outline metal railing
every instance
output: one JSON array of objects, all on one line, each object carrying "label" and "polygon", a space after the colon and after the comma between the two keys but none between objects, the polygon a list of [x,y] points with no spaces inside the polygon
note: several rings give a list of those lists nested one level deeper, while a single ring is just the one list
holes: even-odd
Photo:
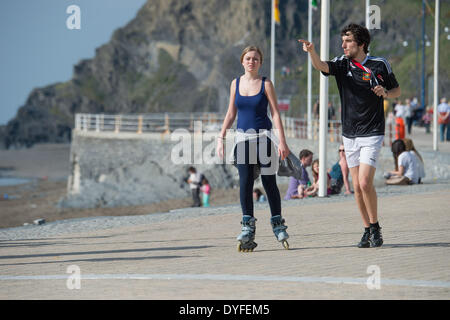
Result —
[{"label": "metal railing", "polygon": [[96,114],[76,114],[75,119],[75,130],[80,131],[112,132],[119,133],[127,132],[130,133],[169,133],[177,129],[183,128],[189,130],[194,130],[194,121],[201,121],[203,125],[211,126],[220,128],[220,126],[223,121],[224,116],[213,113],[156,113],[154,114],[132,115],[116,114],[118,115]]},{"label": "metal railing", "polygon": [[[220,131],[225,115],[217,113],[208,113],[160,113],[136,115],[129,115],[119,114],[115,115],[99,114],[82,114],[80,113],[75,115],[75,130],[81,132],[109,132],[118,134],[123,133],[134,133],[138,134],[149,133],[155,133],[168,134],[177,129],[184,129],[192,132],[198,129],[211,132]],[[308,139],[307,119],[288,117],[282,114],[281,117],[286,137],[293,138]],[[341,142],[342,138],[341,122],[338,120],[330,120],[328,123],[328,138],[330,142]],[[312,123],[312,140],[318,140],[319,134],[319,119],[314,119]],[[391,144],[392,139],[392,126],[387,124],[387,132],[386,137]],[[198,121],[202,123],[198,127]]]}]

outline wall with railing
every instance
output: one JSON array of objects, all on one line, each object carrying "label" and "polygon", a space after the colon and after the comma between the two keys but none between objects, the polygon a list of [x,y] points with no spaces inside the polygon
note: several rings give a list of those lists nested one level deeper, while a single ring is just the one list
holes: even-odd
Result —
[{"label": "wall with railing", "polygon": [[[75,115],[75,132],[107,132],[119,134],[124,133],[132,133],[139,134],[154,133],[169,134],[175,130],[182,129],[192,132],[199,130],[206,132],[220,131],[225,115],[217,113],[159,113],[136,115],[131,115],[119,114],[115,115],[99,114],[84,114],[80,113]],[[281,116],[286,137],[291,138],[308,139],[308,128],[306,119],[289,117],[282,114]],[[330,142],[341,142],[342,137],[341,122],[338,120],[328,120],[328,138]],[[312,132],[311,136],[313,140],[318,140],[319,134],[319,119],[314,119],[312,123]],[[385,144],[391,145],[393,135],[391,122],[387,122],[386,128]]]}]

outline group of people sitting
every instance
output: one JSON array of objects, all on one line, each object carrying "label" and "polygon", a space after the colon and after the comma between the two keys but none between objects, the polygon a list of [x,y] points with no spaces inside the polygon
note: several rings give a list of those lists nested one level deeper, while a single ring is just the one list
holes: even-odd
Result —
[{"label": "group of people sitting", "polygon": [[[307,197],[313,197],[318,194],[319,186],[319,160],[317,159],[313,160],[313,152],[307,149],[302,149],[299,155],[299,158],[302,164],[302,179],[300,180],[290,177],[288,189],[284,198],[285,200],[294,199],[301,199]],[[345,156],[344,147],[342,143],[339,147],[339,159],[331,168],[327,170],[327,195],[340,194],[343,186],[345,188],[345,194],[351,194],[348,176],[350,175]],[[306,167],[312,166],[313,181],[310,180]]]},{"label": "group of people sitting", "polygon": [[[395,169],[384,174],[387,185],[406,185],[422,183],[422,180],[425,176],[424,164],[423,159],[416,149],[411,138],[394,140],[391,148],[394,159]],[[286,200],[317,196],[319,187],[319,159],[313,160],[313,153],[309,150],[305,149],[300,152],[299,157],[303,167],[302,179],[300,180],[290,177],[288,189],[284,198]],[[327,195],[341,194],[342,187],[345,187],[344,194],[348,195],[353,193],[350,188],[349,179],[349,171],[346,160],[344,147],[341,143],[339,147],[339,159],[331,168],[327,170]],[[306,170],[311,165],[313,180],[311,181]],[[258,196],[254,199],[264,199],[262,194],[259,190]]]},{"label": "group of people sitting", "polygon": [[[424,163],[420,153],[416,150],[412,140],[408,138],[395,140],[392,144],[391,150],[393,154],[395,169],[384,174],[387,185],[401,185],[420,184],[425,176]],[[300,180],[290,177],[288,189],[284,198],[286,200],[317,196],[319,188],[319,159],[313,160],[313,152],[307,149],[302,149],[299,155],[299,158],[302,164],[302,179]],[[327,195],[331,195],[340,194],[343,186],[345,189],[344,194],[348,195],[353,193],[350,188],[349,177],[349,171],[346,160],[344,147],[342,143],[338,148],[339,159],[331,168],[327,170]],[[209,198],[211,189],[208,181],[203,174],[198,174],[192,166],[189,170],[189,177],[186,182],[190,183],[194,202],[194,206],[209,207]],[[259,188],[255,188],[253,192],[254,201],[258,202],[262,202],[266,201],[266,197]],[[306,168],[310,166],[313,177],[311,182]],[[200,201],[200,191],[204,195]]]}]

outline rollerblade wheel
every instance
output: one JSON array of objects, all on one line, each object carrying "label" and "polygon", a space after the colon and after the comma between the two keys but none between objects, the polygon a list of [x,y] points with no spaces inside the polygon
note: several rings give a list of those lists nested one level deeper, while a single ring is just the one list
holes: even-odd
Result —
[{"label": "rollerblade wheel", "polygon": [[243,248],[241,243],[240,242],[237,244],[237,248],[238,252],[253,252],[254,248]]},{"label": "rollerblade wheel", "polygon": [[282,243],[283,247],[287,250],[289,250],[289,245],[287,241],[285,239]]}]

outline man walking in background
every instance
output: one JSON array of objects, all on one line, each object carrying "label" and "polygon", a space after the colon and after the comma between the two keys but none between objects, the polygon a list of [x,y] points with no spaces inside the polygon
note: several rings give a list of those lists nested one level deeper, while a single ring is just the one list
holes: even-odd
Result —
[{"label": "man walking in background", "polygon": [[437,108],[438,114],[438,121],[440,128],[440,139],[443,143],[444,140],[449,141],[450,141],[450,132],[449,128],[450,116],[450,107],[447,103],[446,98],[442,98],[440,103]]},{"label": "man walking in background", "polygon": [[188,169],[189,175],[187,182],[189,184],[191,191],[193,199],[193,203],[192,207],[199,207],[201,206],[200,197],[200,188],[201,176],[199,175],[194,167],[191,167]]},{"label": "man walking in background", "polygon": [[390,65],[385,58],[369,56],[368,49],[370,42],[370,34],[367,28],[356,24],[350,24],[341,31],[343,55],[330,61],[321,61],[312,43],[305,40],[299,40],[303,45],[303,50],[309,53],[314,68],[322,72],[325,76],[331,75],[335,76],[341,99],[341,114],[343,133],[343,140],[346,157],[352,178],[355,197],[365,228],[363,236],[358,245],[359,248],[378,247],[382,245],[383,241],[378,220],[377,203],[377,195],[373,183],[377,161],[384,137],[385,127],[383,100],[387,98],[395,98],[400,96],[400,88],[393,73]]}]

